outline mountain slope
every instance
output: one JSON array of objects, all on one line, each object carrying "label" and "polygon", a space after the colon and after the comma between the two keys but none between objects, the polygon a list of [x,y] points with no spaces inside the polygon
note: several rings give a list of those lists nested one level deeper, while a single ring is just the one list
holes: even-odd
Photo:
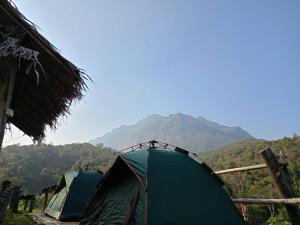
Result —
[{"label": "mountain slope", "polygon": [[172,114],[166,117],[155,114],[145,118],[132,126],[122,126],[113,130],[103,136],[90,141],[90,143],[95,144],[102,143],[107,146],[117,149],[123,148],[127,146],[147,141],[152,139],[173,144],[193,151],[202,151],[214,149],[240,140],[253,138],[251,135],[239,127],[233,127],[223,126],[213,122],[209,121],[202,117],[195,118],[191,116],[182,114]]}]

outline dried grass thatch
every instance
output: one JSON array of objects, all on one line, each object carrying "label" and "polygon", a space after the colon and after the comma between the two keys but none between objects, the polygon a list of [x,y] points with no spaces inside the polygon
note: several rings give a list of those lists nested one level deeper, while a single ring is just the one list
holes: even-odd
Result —
[{"label": "dried grass thatch", "polygon": [[[11,107],[14,111],[14,117],[8,120],[20,129],[26,134],[32,137],[35,141],[39,141],[43,139],[45,135],[45,130],[47,125],[54,130],[58,125],[61,117],[69,114],[71,105],[74,101],[83,99],[83,94],[87,88],[85,81],[89,78],[83,71],[61,56],[55,47],[38,32],[34,24],[29,21],[22,15],[11,1],[5,0],[0,0],[0,28],[6,28],[8,37],[5,41],[2,37],[2,44],[0,44],[0,68],[5,57],[14,57],[18,62],[19,68],[16,77]],[[13,33],[8,31],[13,29]]]}]

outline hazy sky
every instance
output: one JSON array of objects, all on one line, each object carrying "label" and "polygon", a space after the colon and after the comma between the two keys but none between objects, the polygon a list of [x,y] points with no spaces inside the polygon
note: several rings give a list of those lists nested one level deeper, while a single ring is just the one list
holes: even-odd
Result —
[{"label": "hazy sky", "polygon": [[[65,120],[56,132],[48,132],[46,142],[55,144],[86,141],[101,135],[123,124],[132,124],[146,116],[155,113],[166,115],[179,112],[196,116],[202,115],[208,119],[225,125],[240,126],[257,138],[274,139],[300,132],[300,1],[258,0],[245,1],[235,0],[87,0],[54,0],[50,1],[32,0],[16,0],[15,2],[24,15],[40,27],[42,32],[61,52],[64,56],[83,69],[91,76],[95,83],[89,83],[89,90],[84,101],[72,107],[72,115]],[[17,142],[28,143],[28,138],[19,138]],[[13,138],[19,137],[21,133],[13,130]],[[5,140],[6,144],[10,143],[11,135],[7,134]]]}]

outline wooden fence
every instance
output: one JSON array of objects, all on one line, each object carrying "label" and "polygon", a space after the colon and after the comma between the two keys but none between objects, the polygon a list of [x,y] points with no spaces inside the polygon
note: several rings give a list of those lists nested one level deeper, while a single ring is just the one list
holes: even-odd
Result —
[{"label": "wooden fence", "polygon": [[14,189],[11,187],[6,187],[3,191],[3,189],[1,190],[0,203],[0,224],[3,220],[5,215],[5,211],[10,201],[12,193],[13,193]]},{"label": "wooden fence", "polygon": [[279,204],[284,205],[287,211],[293,225],[300,225],[300,211],[298,205],[300,205],[300,198],[296,198],[295,192],[293,188],[292,182],[289,175],[287,167],[288,163],[286,162],[279,162],[279,157],[274,154],[270,147],[268,147],[260,152],[261,155],[265,162],[265,164],[261,164],[237,168],[233,168],[214,172],[212,173],[219,175],[230,173],[243,172],[251,170],[262,169],[268,168],[276,184],[279,193],[282,198],[280,199],[264,199],[246,198],[242,198],[232,199],[234,203],[251,204]]},{"label": "wooden fence", "polygon": [[34,206],[35,200],[35,195],[21,195],[21,191],[20,186],[18,186],[12,187],[8,181],[4,181],[3,183],[2,181],[2,186],[0,196],[0,225],[3,220],[5,216],[5,213],[9,205],[9,208],[12,212],[17,213],[18,211],[19,203],[20,201],[24,201],[24,206],[23,211],[26,212],[32,212]]}]

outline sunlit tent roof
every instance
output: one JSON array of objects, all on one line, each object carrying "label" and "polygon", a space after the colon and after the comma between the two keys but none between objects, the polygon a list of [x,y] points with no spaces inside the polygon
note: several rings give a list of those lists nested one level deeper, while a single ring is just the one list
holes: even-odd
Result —
[{"label": "sunlit tent roof", "polygon": [[51,199],[45,211],[46,214],[57,219],[61,221],[78,221],[82,215],[88,203],[93,195],[93,192],[97,185],[100,181],[102,177],[102,173],[98,171],[84,171],[80,170],[78,171],[71,171],[64,174],[61,179],[59,183],[56,191],[54,195]]},{"label": "sunlit tent roof", "polygon": [[11,107],[14,112],[14,116],[8,120],[25,133],[30,136],[35,140],[41,140],[45,135],[45,129],[47,125],[51,128],[56,128],[59,117],[68,114],[70,105],[73,101],[82,99],[84,90],[86,89],[85,79],[86,77],[82,71],[62,56],[49,41],[44,38],[37,30],[35,26],[20,13],[10,0],[0,0],[0,50],[1,66],[0,64],[1,74],[6,62],[4,59],[8,59],[8,62],[11,63],[11,67],[18,67],[12,98]]},{"label": "sunlit tent roof", "polygon": [[204,163],[200,164],[188,155],[187,151],[178,148],[173,151],[168,151],[163,149],[150,147],[148,149],[130,152],[119,155],[112,167],[103,179],[99,186],[91,204],[81,221],[80,225],[116,224],[153,225],[220,225],[228,224],[233,225],[240,225],[245,223],[230,198],[222,187],[223,183],[216,175],[212,175],[212,171]]}]

